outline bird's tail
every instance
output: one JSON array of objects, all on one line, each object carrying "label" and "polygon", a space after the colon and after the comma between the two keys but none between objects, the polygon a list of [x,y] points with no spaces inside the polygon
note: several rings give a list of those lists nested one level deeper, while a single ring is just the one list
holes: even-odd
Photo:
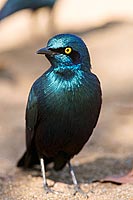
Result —
[{"label": "bird's tail", "polygon": [[39,160],[39,159],[38,155],[36,151],[31,151],[33,152],[26,151],[20,159],[17,164],[17,167],[27,168],[31,168],[35,165],[40,163]]},{"label": "bird's tail", "polygon": [[[20,159],[17,164],[17,167],[21,167],[26,169],[27,168],[33,168],[35,164],[36,165],[40,164],[40,160],[37,152],[34,150],[35,151],[30,152],[32,151],[28,152],[30,151],[26,151]],[[50,158],[44,157],[44,162],[46,167],[49,163],[53,162],[53,158]]]}]

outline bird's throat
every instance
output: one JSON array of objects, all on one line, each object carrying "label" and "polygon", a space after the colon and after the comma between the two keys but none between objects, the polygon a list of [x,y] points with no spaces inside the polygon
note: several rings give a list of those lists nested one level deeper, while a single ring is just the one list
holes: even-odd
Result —
[{"label": "bird's throat", "polygon": [[51,88],[62,91],[62,90],[69,91],[74,91],[80,88],[84,83],[84,75],[83,71],[79,70],[75,70],[68,68],[70,69],[66,68],[67,69],[62,68],[58,68],[53,70],[47,74],[47,79],[49,84],[48,84],[50,87]]},{"label": "bird's throat", "polygon": [[73,70],[69,69],[59,68],[61,69],[55,70],[55,74],[61,78],[68,80],[73,78],[75,76],[75,72]]}]

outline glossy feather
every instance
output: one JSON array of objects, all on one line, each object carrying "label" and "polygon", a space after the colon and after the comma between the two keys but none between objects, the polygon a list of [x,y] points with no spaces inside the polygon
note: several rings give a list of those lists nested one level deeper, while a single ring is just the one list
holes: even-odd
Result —
[{"label": "glossy feather", "polygon": [[[54,53],[46,56],[50,61],[52,66],[39,78],[35,81],[31,89],[28,100],[26,111],[26,134],[27,148],[26,153],[23,158],[19,161],[18,166],[29,167],[37,163],[39,163],[39,157],[43,157],[46,164],[53,161],[55,166],[54,166],[56,170],[62,169],[69,160],[76,154],[78,154],[91,135],[96,125],[99,116],[101,105],[101,92],[100,83],[97,77],[90,70],[91,67],[89,54],[86,46],[80,38],[74,35],[68,34],[63,34],[53,37],[48,43],[47,48]],[[72,55],[66,55],[63,53],[58,53],[63,51],[64,48],[69,46],[73,48],[74,55],[79,54],[75,65],[75,60]],[[35,158],[35,163],[33,161]]]}]

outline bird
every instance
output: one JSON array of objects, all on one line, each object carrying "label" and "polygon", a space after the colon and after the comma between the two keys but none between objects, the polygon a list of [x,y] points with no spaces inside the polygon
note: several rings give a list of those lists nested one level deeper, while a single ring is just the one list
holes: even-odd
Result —
[{"label": "bird", "polygon": [[29,9],[33,11],[37,11],[36,10],[42,7],[46,7],[50,8],[51,11],[53,7],[56,1],[57,0],[29,0],[31,1],[23,0],[7,0],[2,8],[1,7],[0,14],[0,20],[2,20],[18,11],[25,9]]},{"label": "bird", "polygon": [[18,167],[27,168],[31,168],[36,164],[40,163],[43,179],[44,190],[47,194],[50,190],[46,178],[46,168],[49,163],[54,163],[54,169],[58,171],[64,168],[67,163],[74,186],[75,193],[81,191],[75,174],[71,164],[71,160],[75,155],[79,153],[91,135],[97,123],[99,117],[102,101],[102,95],[100,82],[96,75],[91,72],[91,65],[89,51],[84,41],[78,35],[68,34],[60,34],[56,35],[49,40],[46,47],[41,48],[37,52],[37,54],[45,55],[51,65],[48,70],[41,75],[32,85],[29,95],[26,110],[26,150],[24,154],[17,164]]}]

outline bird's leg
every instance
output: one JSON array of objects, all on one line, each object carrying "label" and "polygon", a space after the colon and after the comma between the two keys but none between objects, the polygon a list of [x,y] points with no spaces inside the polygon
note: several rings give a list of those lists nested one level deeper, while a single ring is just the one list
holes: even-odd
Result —
[{"label": "bird's leg", "polygon": [[42,158],[40,158],[41,169],[43,178],[43,183],[44,189],[46,193],[52,192],[53,191],[49,188],[47,183],[45,170],[44,159]]},{"label": "bird's leg", "polygon": [[79,187],[75,174],[71,164],[69,160],[68,164],[71,176],[72,176],[72,179],[74,186]]},{"label": "bird's leg", "polygon": [[68,164],[70,172],[74,186],[74,191],[75,189],[74,194],[74,195],[78,192],[87,197],[87,194],[82,191],[77,181],[74,171],[70,162],[69,160]]}]

